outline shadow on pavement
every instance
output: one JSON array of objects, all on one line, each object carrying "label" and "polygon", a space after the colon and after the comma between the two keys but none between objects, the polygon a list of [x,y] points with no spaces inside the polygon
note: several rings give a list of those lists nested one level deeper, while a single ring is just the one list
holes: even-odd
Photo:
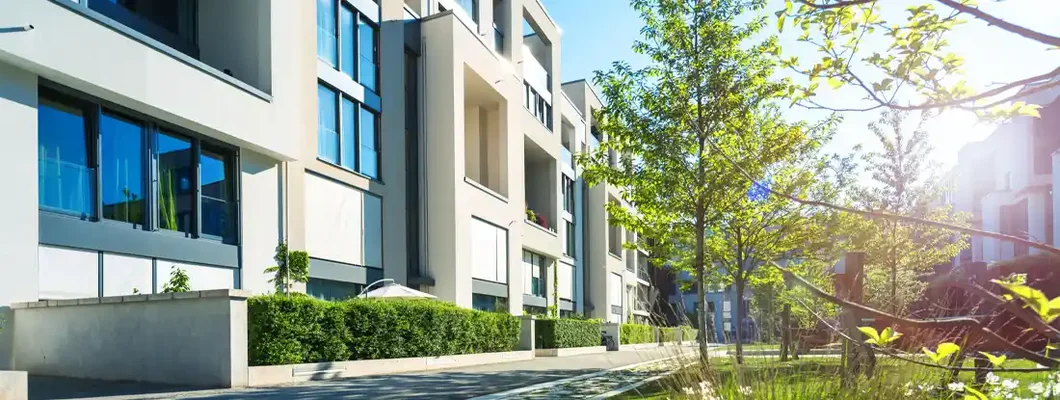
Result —
[{"label": "shadow on pavement", "polygon": [[235,390],[198,390],[182,387],[130,382],[109,382],[90,380],[34,376],[30,377],[30,399],[65,399],[115,396],[125,399],[152,399],[185,398],[221,400],[266,399],[359,399],[464,399],[600,371],[603,369],[568,369],[564,370],[521,370],[490,372],[447,372],[416,374],[383,375],[323,381],[313,381],[289,386]]}]

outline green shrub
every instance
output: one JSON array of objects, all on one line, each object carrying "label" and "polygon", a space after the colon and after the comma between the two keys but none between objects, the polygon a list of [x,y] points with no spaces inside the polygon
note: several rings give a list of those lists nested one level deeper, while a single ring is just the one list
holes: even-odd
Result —
[{"label": "green shrub", "polygon": [[620,338],[621,344],[629,344],[650,343],[655,341],[654,329],[651,325],[635,324],[622,324],[620,327]]},{"label": "green shrub", "polygon": [[561,319],[539,319],[535,321],[535,347],[545,349],[601,346],[601,320],[595,319],[586,320],[563,318]]},{"label": "green shrub", "polygon": [[392,300],[358,299],[341,302],[322,301],[305,296],[273,296],[253,297],[248,300],[249,356],[251,365],[269,365],[327,361],[436,356],[511,351],[519,344],[520,320],[510,315],[484,312],[461,308],[450,303],[428,300]]},{"label": "green shrub", "polygon": [[678,328],[682,331],[681,341],[696,341],[698,334],[698,330],[693,328],[690,326],[681,326]]},{"label": "green shrub", "polygon": [[663,342],[672,342],[676,341],[677,337],[677,332],[679,328],[673,327],[659,327],[660,335],[660,340]]}]

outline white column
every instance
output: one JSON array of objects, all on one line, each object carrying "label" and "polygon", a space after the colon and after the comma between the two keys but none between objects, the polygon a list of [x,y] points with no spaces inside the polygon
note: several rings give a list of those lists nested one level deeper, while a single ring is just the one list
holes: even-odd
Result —
[{"label": "white column", "polygon": [[[1046,230],[1046,208],[1053,206],[1050,204],[1046,204],[1046,193],[1042,192],[1036,192],[1028,195],[1027,211],[1028,215],[1028,233],[1031,240],[1038,242],[1046,242],[1047,237]],[[1029,254],[1036,254],[1041,251],[1032,247]]]},{"label": "white column", "polygon": [[[983,230],[991,232],[1000,232],[1000,205],[989,195],[982,199],[982,218]],[[983,261],[989,263],[1001,260],[1001,244],[999,240],[991,238],[985,237],[982,239],[983,257]]]}]

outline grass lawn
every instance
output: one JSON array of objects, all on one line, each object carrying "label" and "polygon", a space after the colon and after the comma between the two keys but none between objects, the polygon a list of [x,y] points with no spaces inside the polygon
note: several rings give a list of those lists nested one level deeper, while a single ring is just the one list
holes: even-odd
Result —
[{"label": "grass lawn", "polygon": [[[701,398],[696,394],[686,396],[683,388],[698,388],[700,382],[710,381],[721,399],[923,399],[949,398],[954,393],[942,388],[951,381],[946,371],[887,358],[878,358],[876,371],[873,378],[861,378],[854,389],[840,387],[841,359],[837,357],[827,358],[816,357],[781,363],[775,358],[747,358],[742,366],[734,365],[732,357],[714,357],[709,368],[704,370],[695,365],[687,366],[673,375],[618,396],[619,399],[684,399]],[[1032,383],[1049,381],[1052,375],[1048,372],[1028,373],[1015,373],[999,370],[994,372],[1003,379],[1019,380],[1021,389],[1017,393],[1030,396],[1027,386]],[[1004,365],[1009,368],[1033,368],[1035,363],[1021,360],[1011,360]],[[969,383],[974,380],[974,372],[960,372],[959,381]],[[940,389],[933,392],[917,390],[916,385],[930,385]],[[905,386],[911,382],[913,387]],[[970,360],[966,366],[972,366]]]}]

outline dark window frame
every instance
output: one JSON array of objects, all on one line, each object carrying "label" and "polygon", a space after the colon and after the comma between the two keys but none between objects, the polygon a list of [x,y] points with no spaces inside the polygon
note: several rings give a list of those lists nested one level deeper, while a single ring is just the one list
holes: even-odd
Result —
[{"label": "dark window frame", "polygon": [[[334,14],[330,16],[334,24],[334,31],[330,33],[335,37],[335,62],[333,66],[330,61],[322,58],[317,53],[317,58],[326,63],[334,69],[345,75],[362,86],[365,90],[377,94],[382,92],[380,75],[380,24],[366,13],[343,0],[327,0],[335,5]],[[360,26],[362,22],[370,26],[373,32],[373,46],[372,53],[374,58],[375,72],[372,84],[374,89],[367,86],[361,81],[360,50]],[[353,30],[351,34],[353,58],[352,77],[345,72],[343,62],[342,21],[342,12],[344,8],[353,12]],[[315,2],[314,7],[318,6],[320,2]],[[318,23],[317,30],[321,29]]]},{"label": "dark window frame", "polygon": [[[69,105],[76,104],[87,107],[93,111],[91,119],[85,114],[86,132],[89,136],[88,141],[89,164],[95,169],[95,179],[93,191],[94,218],[80,218],[87,222],[121,226],[133,225],[134,229],[161,235],[174,235],[195,239],[205,239],[239,246],[241,240],[240,225],[241,195],[238,168],[240,153],[239,148],[207,137],[190,130],[117,104],[47,81],[41,80],[38,86],[38,100],[43,97],[51,101]],[[100,167],[102,146],[100,124],[105,110],[141,124],[142,153],[143,157],[142,172],[145,194],[144,222],[140,227],[126,222],[103,219],[102,196],[102,172]],[[158,161],[158,150],[156,136],[161,133],[180,136],[191,141],[193,157],[191,190],[193,191],[192,216],[190,233],[160,229],[157,216],[158,208]],[[228,210],[231,214],[232,237],[219,238],[211,235],[201,235],[201,210],[200,159],[201,147],[204,142],[214,151],[224,154],[227,159],[232,161],[231,166],[226,165],[226,182],[233,197]],[[57,215],[73,216],[68,213],[41,207],[38,200],[38,212]]]},{"label": "dark window frame", "polygon": [[[530,257],[530,263],[533,268],[539,269],[540,279],[539,291],[535,291],[532,283],[531,284],[531,293],[527,293],[527,295],[538,297],[547,297],[548,293],[548,276],[547,272],[548,268],[548,259],[546,256],[524,249],[523,252],[523,258]],[[533,283],[533,275],[531,270],[530,278]],[[535,263],[540,259],[540,265]]]},{"label": "dark window frame", "polygon": [[[77,214],[64,210],[50,207],[43,209],[38,195],[38,210],[45,212],[73,217],[88,221],[99,222],[103,220],[102,216],[101,180],[99,164],[100,164],[99,119],[101,112],[100,106],[84,99],[69,94],[62,90],[43,85],[38,88],[38,104],[43,96],[50,102],[77,109],[81,111],[83,120],[82,134],[84,135],[86,168],[92,169],[92,183],[89,214]],[[40,155],[38,152],[38,164]]]}]

